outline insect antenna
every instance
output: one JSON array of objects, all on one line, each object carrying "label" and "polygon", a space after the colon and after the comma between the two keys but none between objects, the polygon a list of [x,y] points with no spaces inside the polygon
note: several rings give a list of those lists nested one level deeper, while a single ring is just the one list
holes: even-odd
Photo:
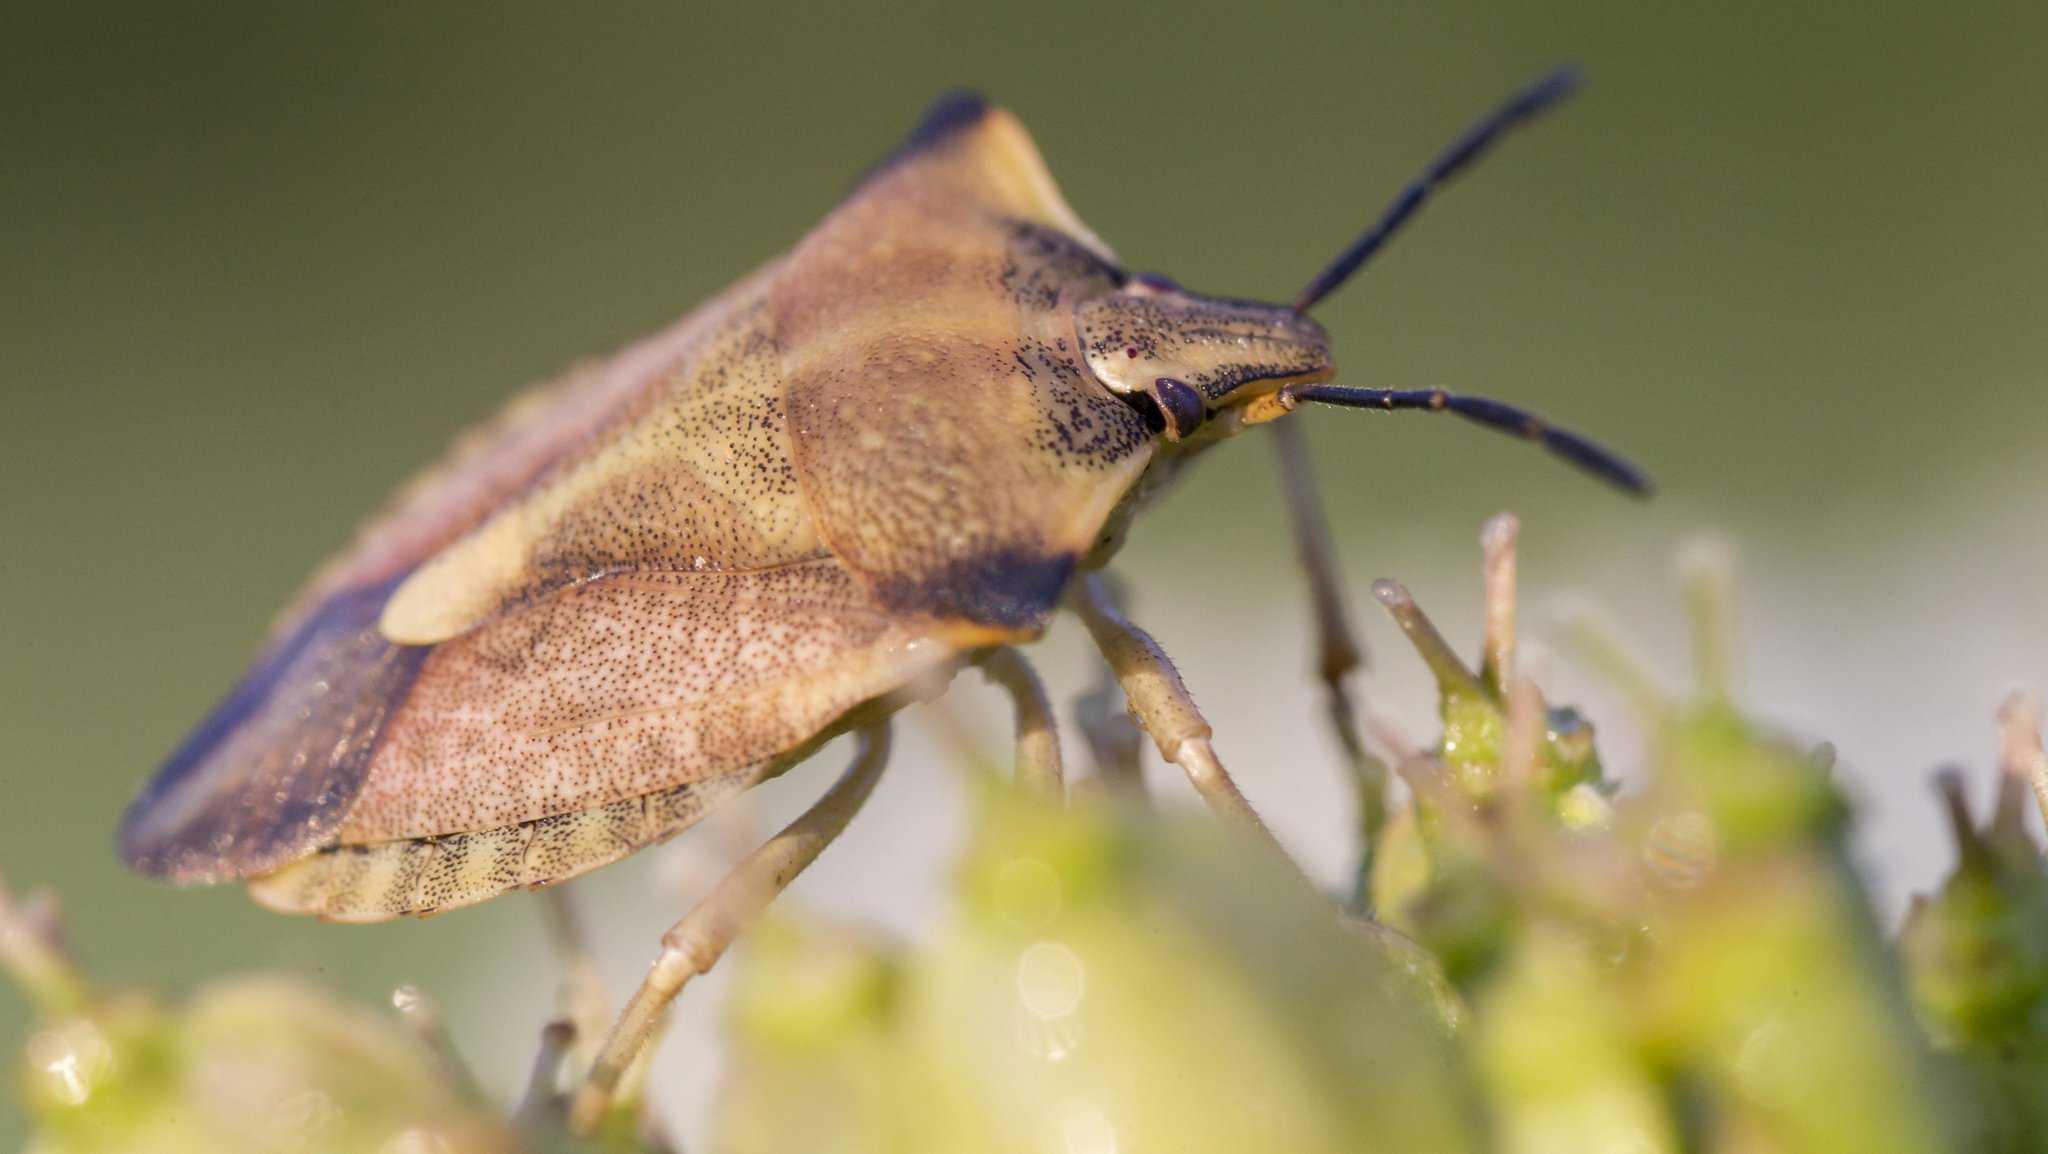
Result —
[{"label": "insect antenna", "polygon": [[1632,494],[1646,497],[1652,485],[1644,474],[1617,453],[1580,434],[1551,425],[1530,411],[1490,398],[1456,395],[1440,389],[1396,390],[1318,384],[1292,387],[1285,394],[1295,402],[1304,401],[1358,409],[1447,411],[1494,429],[1536,442],[1558,456],[1602,480]]},{"label": "insect antenna", "polygon": [[[1326,266],[1292,301],[1293,309],[1304,313],[1343,285],[1417,213],[1439,189],[1473,163],[1509,131],[1536,118],[1579,89],[1583,81],[1577,65],[1567,64],[1554,68],[1506,100],[1478,123],[1474,124],[1395,197],[1376,222]],[[1439,389],[1395,390],[1312,384],[1287,390],[1293,400],[1369,409],[1449,411],[1486,426],[1536,442],[1558,456],[1606,482],[1635,495],[1647,495],[1652,487],[1647,477],[1617,453],[1580,434],[1551,425],[1525,409],[1487,398],[1456,395]]]},{"label": "insect antenna", "polygon": [[1292,302],[1293,308],[1304,313],[1340,287],[1415,215],[1439,189],[1488,150],[1505,132],[1537,117],[1579,88],[1583,80],[1575,63],[1557,67],[1514,95],[1452,143],[1423,173],[1400,192],[1375,223],[1325,267]]}]

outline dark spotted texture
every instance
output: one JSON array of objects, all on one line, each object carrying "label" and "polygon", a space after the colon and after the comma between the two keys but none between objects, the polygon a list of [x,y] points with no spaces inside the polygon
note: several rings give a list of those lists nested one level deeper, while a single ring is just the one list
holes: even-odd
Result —
[{"label": "dark spotted texture", "polygon": [[403,640],[439,641],[564,588],[615,573],[658,571],[746,571],[827,556],[791,462],[781,355],[758,296],[731,301],[727,316],[707,328],[689,356],[661,372],[638,404],[563,458],[541,483],[506,504],[469,536],[432,558],[401,590],[383,624]]},{"label": "dark spotted texture", "polygon": [[430,914],[464,906],[515,890],[554,883],[606,864],[686,829],[717,803],[753,784],[761,774],[749,769],[567,814],[471,833],[375,843],[330,846],[252,883],[252,894],[265,905],[283,912],[310,912],[332,921],[375,921],[402,914]]},{"label": "dark spotted texture", "polygon": [[918,624],[882,606],[835,560],[828,558],[746,572],[644,572],[607,576],[520,607],[434,648],[388,725],[365,784],[340,833],[344,842],[372,842],[492,829],[620,801],[678,784],[736,772],[799,747],[848,710],[936,667],[951,651],[925,640]]},{"label": "dark spotted texture", "polygon": [[[789,372],[789,408],[798,476],[829,548],[897,611],[955,623],[957,635],[987,640],[1035,635],[1055,605],[1063,583],[1043,578],[1090,548],[1110,512],[1150,459],[1155,440],[1138,415],[1100,386],[1080,355],[1071,312],[1073,302],[1117,288],[1125,279],[1107,252],[1057,205],[1033,197],[1052,195],[1014,122],[993,115],[976,132],[973,152],[957,141],[880,174],[793,251],[770,297]],[[1013,565],[1033,575],[1027,580],[1002,574]]]},{"label": "dark spotted texture", "polygon": [[307,588],[265,660],[138,798],[122,840],[135,867],[188,881],[254,876],[258,897],[279,908],[356,920],[441,909],[579,873],[681,829],[718,799],[811,749],[847,717],[952,667],[965,649],[1034,635],[1153,457],[1153,432],[1090,371],[1074,326],[1073,304],[1126,284],[1113,256],[1067,209],[1020,126],[976,97],[943,100],[904,144],[794,250],[671,328],[512,406],[411,487]]}]

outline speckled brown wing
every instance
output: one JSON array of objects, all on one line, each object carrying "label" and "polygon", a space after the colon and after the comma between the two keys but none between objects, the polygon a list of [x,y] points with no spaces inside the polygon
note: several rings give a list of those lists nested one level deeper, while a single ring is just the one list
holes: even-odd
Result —
[{"label": "speckled brown wing", "polygon": [[122,855],[136,870],[184,882],[212,882],[261,874],[331,841],[359,793],[389,716],[409,692],[429,646],[397,644],[377,627],[393,592],[422,561],[472,533],[508,502],[584,459],[651,407],[665,383],[687,375],[712,331],[731,325],[736,302],[757,301],[770,266],[664,331],[518,398],[484,425],[460,438],[443,461],[420,475],[359,532],[354,543],[319,572],[274,625],[270,641],[236,688],[173,754],[132,803],[118,835]]},{"label": "speckled brown wing", "polygon": [[826,558],[746,572],[638,572],[600,578],[524,603],[427,652],[383,729],[360,793],[328,845],[252,884],[252,893],[272,907],[355,921],[444,909],[590,870],[677,832],[714,804],[805,750],[856,707],[949,662],[954,651],[877,606],[836,560]]},{"label": "speckled brown wing", "polygon": [[1069,302],[1122,280],[1106,252],[1065,209],[1023,131],[1005,114],[968,100],[944,105],[795,250],[670,330],[509,411],[411,489],[289,610],[265,659],[138,798],[123,831],[123,850],[135,868],[185,881],[253,877],[258,898],[277,907],[357,920],[449,907],[589,869],[680,829],[712,803],[816,743],[852,710],[954,660],[960,650],[1040,629],[1076,563],[1148,459],[1151,441],[1138,417],[1089,378],[1071,329]]},{"label": "speckled brown wing", "polygon": [[[676,831],[718,796],[749,784],[856,706],[951,658],[912,621],[884,609],[821,544],[792,473],[781,368],[756,280],[727,295],[664,363],[640,364],[647,386],[626,392],[466,531],[397,576],[391,528],[365,533],[374,562],[346,556],[317,581],[340,588],[287,624],[290,633],[136,802],[122,840],[137,867],[190,881],[284,873],[255,888],[267,903],[335,917],[378,917],[455,905],[586,870]],[[382,878],[377,862],[418,862],[431,840],[438,873]],[[421,491],[465,492],[460,472]],[[523,847],[515,862],[500,859],[509,838]],[[500,456],[470,448],[484,466]],[[414,541],[447,536],[408,529]]]}]

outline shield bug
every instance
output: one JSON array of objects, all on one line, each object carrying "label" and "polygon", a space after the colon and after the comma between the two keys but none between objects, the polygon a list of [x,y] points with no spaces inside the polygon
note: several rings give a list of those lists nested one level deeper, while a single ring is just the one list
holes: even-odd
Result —
[{"label": "shield bug", "polygon": [[[1532,439],[1624,489],[1645,489],[1636,471],[1597,445],[1494,400],[1336,385],[1326,331],[1305,313],[1355,272],[1439,187],[1502,134],[1571,90],[1563,70],[1526,89],[1461,139],[1289,305],[1202,296],[1156,276],[1130,275],[1067,206],[1019,122],[973,95],[948,96],[794,248],[665,330],[515,401],[397,496],[286,610],[246,677],[139,794],[120,829],[121,851],[134,869],[184,883],[244,879],[258,902],[280,910],[358,921],[434,912],[569,878],[677,833],[723,799],[784,770],[842,731],[865,735],[855,767],[811,810],[761,849],[665,937],[662,954],[592,1067],[578,1112],[587,1125],[669,999],[846,824],[881,771],[891,710],[977,661],[1019,698],[1034,780],[1057,789],[1058,763],[1036,678],[1009,647],[1038,637],[1062,603],[1075,607],[1126,690],[1134,717],[1213,805],[1262,829],[1211,750],[1209,730],[1161,649],[1111,605],[1096,577],[1144,500],[1202,449],[1307,404],[1449,411]],[[1324,591],[1334,588],[1309,488],[1295,483],[1297,518]]]}]

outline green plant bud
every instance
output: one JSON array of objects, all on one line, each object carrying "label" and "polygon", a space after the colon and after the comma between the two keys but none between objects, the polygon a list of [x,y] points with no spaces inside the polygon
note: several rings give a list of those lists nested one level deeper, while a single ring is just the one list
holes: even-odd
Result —
[{"label": "green plant bud", "polygon": [[1615,967],[1594,952],[1578,926],[1540,918],[1529,927],[1475,1006],[1476,1046],[1494,1119],[1499,1154],[1578,1154],[1589,1151],[1627,1151],[1633,1154],[1664,1154],[1682,1149],[1658,1074],[1641,1051],[1630,999],[1617,996]]},{"label": "green plant bud", "polygon": [[1857,1151],[1861,1154],[1922,1154],[1950,1150],[1939,1082],[1858,886],[1827,845],[1806,845],[1773,853],[1726,854],[1712,874],[1691,889],[1665,892],[1658,959],[1645,973],[1645,1019],[1664,1060],[1696,1082],[1719,1148],[1803,1152]]},{"label": "green plant bud", "polygon": [[1440,959],[1447,977],[1462,990],[1467,988],[1497,962],[1510,943],[1522,911],[1486,842],[1495,832],[1472,820],[1446,822],[1437,836],[1429,837],[1425,824],[1430,870],[1429,884],[1399,908],[1399,918],[1393,923]]},{"label": "green plant bud", "polygon": [[1427,892],[1432,876],[1429,851],[1422,833],[1416,807],[1409,805],[1398,809],[1387,820],[1373,860],[1370,884],[1372,907],[1381,920],[1411,937],[1416,936],[1417,930],[1407,911]]},{"label": "green plant bud", "polygon": [[1973,827],[1958,778],[1949,774],[1940,781],[1958,846],[1958,866],[1933,895],[1915,899],[1898,942],[1920,1018],[1948,1058],[1975,1149],[2004,1153],[2048,1149],[2048,881],[2039,850],[2020,819],[2024,787],[2011,774],[2003,781],[1997,811],[1984,831]]},{"label": "green plant bud", "polygon": [[732,1056],[717,1110],[714,1148],[722,1154],[883,1154],[908,1148],[912,1129],[899,1113],[914,1096],[916,1075],[904,1052],[898,1008],[902,961],[876,936],[783,910],[752,931],[740,959],[730,1009]]},{"label": "green plant bud", "polygon": [[283,978],[249,977],[220,981],[178,1008],[164,1009],[139,996],[124,993],[90,1000],[78,1013],[39,1023],[24,1047],[21,1077],[33,1131],[32,1154],[268,1154],[283,1150],[315,1154],[495,1154],[516,1149],[509,1132],[453,1086],[430,1052],[394,1020],[349,1008],[310,986]]},{"label": "green plant bud", "polygon": [[1340,917],[1264,851],[1205,820],[1164,819],[1113,807],[1048,808],[1012,801],[991,809],[963,874],[963,907],[953,929],[905,986],[908,1034],[930,1087],[914,1104],[933,1125],[925,1149],[999,1152],[1170,1150],[1191,1152],[1417,1150],[1452,1153],[1479,1148],[1475,1105],[1447,1015],[1455,1000],[1424,954],[1391,944],[1386,930]]},{"label": "green plant bud", "polygon": [[1695,809],[1711,824],[1715,838],[1725,853],[1736,854],[1748,847],[1803,843],[1812,838],[1832,844],[1847,830],[1848,808],[1827,773],[1801,751],[1761,738],[1735,710],[1719,703],[1667,713],[1657,725],[1653,763],[1660,791],[1666,791],[1671,809]]},{"label": "green plant bud", "polygon": [[1957,779],[1949,777],[1942,781],[1958,846],[1958,866],[1933,896],[1916,900],[1901,931],[1900,946],[1920,1013],[1937,1039],[1951,1048],[2002,1052],[2031,1051],[2048,1056],[2048,881],[2038,849],[2016,820],[1981,833],[1972,826]]},{"label": "green plant bud", "polygon": [[1604,771],[1595,743],[1595,733],[1593,724],[1572,707],[1556,707],[1548,711],[1542,762],[1539,766],[1539,789],[1559,806],[1561,814],[1572,805],[1567,796],[1584,785],[1598,789],[1606,788]]}]

